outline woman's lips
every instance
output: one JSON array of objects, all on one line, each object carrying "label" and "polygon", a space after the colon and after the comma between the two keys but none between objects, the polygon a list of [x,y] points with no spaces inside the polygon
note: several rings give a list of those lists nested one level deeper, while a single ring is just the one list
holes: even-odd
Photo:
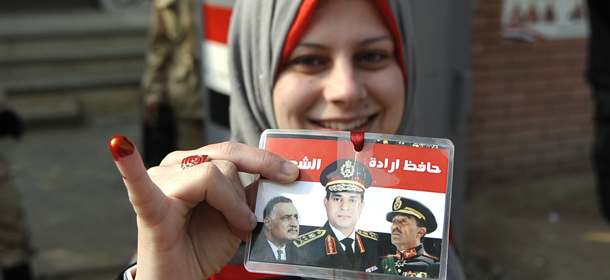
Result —
[{"label": "woman's lips", "polygon": [[341,121],[312,121],[312,123],[318,126],[329,129],[347,131],[354,130],[363,126],[374,119],[376,115],[371,115],[373,116],[360,118],[352,121],[347,122]]}]

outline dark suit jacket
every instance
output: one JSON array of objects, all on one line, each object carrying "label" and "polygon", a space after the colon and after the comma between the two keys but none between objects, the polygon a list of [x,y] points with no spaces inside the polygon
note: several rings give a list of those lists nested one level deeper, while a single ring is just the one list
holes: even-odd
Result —
[{"label": "dark suit jacket", "polygon": [[[276,263],[280,262],[276,259],[271,247],[268,242],[265,235],[261,232],[256,240],[251,247],[250,258],[251,261],[266,262],[274,262]],[[303,263],[301,250],[295,246],[292,242],[286,244],[285,253],[286,251],[286,264],[294,264]]]},{"label": "dark suit jacket", "polygon": [[378,236],[374,233],[357,230],[356,234],[355,255],[355,260],[353,264],[349,263],[347,256],[340,243],[331,228],[328,220],[323,227],[302,235],[294,242],[297,247],[301,248],[306,259],[306,265],[321,267],[344,269],[361,271],[365,271],[366,269],[379,264],[378,245]]}]

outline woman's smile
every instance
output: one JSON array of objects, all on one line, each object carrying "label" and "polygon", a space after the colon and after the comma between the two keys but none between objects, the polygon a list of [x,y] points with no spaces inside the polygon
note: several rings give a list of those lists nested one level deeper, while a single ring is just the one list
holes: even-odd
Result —
[{"label": "woman's smile", "polygon": [[350,0],[347,6],[344,1],[326,1],[314,11],[301,37],[289,54],[283,67],[278,73],[272,93],[273,105],[277,127],[281,129],[317,129],[374,132],[378,133],[395,134],[401,122],[405,104],[405,84],[402,71],[397,60],[395,42],[379,10],[373,1],[365,0]]},{"label": "woman's smile", "polygon": [[318,120],[320,121],[313,120],[309,121],[314,125],[320,127],[319,129],[341,130],[358,131],[364,128],[373,121],[377,114],[367,117],[363,117],[352,120]]}]

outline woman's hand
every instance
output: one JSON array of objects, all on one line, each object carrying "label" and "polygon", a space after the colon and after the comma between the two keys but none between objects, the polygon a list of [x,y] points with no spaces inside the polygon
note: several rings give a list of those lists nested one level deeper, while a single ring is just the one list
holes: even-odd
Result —
[{"label": "woman's hand", "polygon": [[[229,142],[207,146],[191,151],[179,151],[169,154],[158,167],[154,167],[146,171],[138,151],[128,139],[122,136],[116,136],[111,140],[110,148],[115,158],[117,166],[123,176],[130,200],[137,215],[138,233],[138,265],[136,277],[140,279],[206,279],[226,265],[236,252],[240,243],[256,225],[256,218],[248,207],[246,194],[238,175],[238,171],[258,174],[280,183],[288,183],[294,181],[299,173],[297,167],[289,161],[272,153],[242,144]],[[212,160],[181,171],[181,162],[184,157],[199,154],[208,155]]]}]

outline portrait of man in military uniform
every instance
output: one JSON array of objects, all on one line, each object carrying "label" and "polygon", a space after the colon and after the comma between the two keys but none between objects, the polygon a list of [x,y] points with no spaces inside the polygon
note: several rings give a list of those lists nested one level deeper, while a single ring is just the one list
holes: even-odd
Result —
[{"label": "portrait of man in military uniform", "polygon": [[302,249],[307,260],[304,264],[322,267],[363,271],[371,266],[379,263],[378,246],[378,237],[376,233],[360,230],[355,228],[365,204],[364,195],[366,189],[371,185],[372,179],[368,168],[361,162],[351,159],[341,159],[330,164],[323,170],[320,176],[320,183],[326,188],[326,195],[323,200],[328,220],[322,227],[299,236],[294,242],[297,247]]},{"label": "portrait of man in military uniform", "polygon": [[251,261],[269,262],[288,263],[292,264],[297,263],[302,263],[302,255],[299,249],[292,243],[299,236],[299,218],[297,210],[294,205],[292,200],[283,196],[278,196],[271,199],[266,205],[263,212],[264,222],[262,232],[253,244],[251,252]]},{"label": "portrait of man in military uniform", "polygon": [[427,233],[431,233],[437,229],[437,223],[434,214],[424,205],[417,201],[399,196],[395,198],[392,207],[392,211],[386,214],[386,220],[392,223],[391,228],[391,242],[395,245],[397,250],[396,254],[383,257],[380,262],[380,269],[383,273],[387,274],[426,278],[439,278],[439,259],[426,253],[423,246],[423,241],[424,237]]}]

